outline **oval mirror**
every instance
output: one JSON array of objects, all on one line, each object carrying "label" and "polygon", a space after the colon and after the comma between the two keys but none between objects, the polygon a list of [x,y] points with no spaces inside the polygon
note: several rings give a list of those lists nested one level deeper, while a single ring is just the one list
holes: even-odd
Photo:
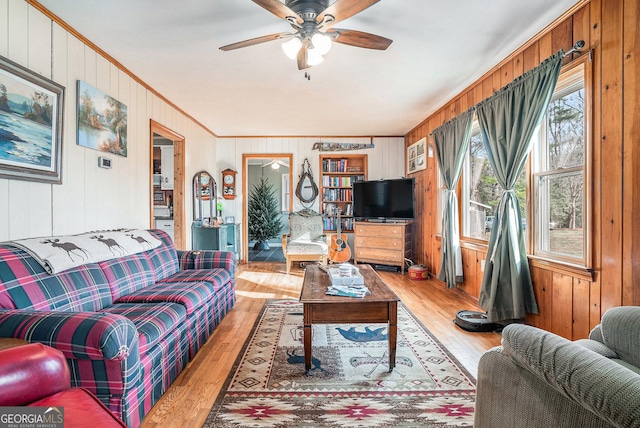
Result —
[{"label": "oval mirror", "polygon": [[308,174],[304,174],[300,181],[299,180],[298,186],[300,189],[299,198],[302,202],[307,203],[313,202],[316,198],[318,194],[318,190],[312,178]]},{"label": "oval mirror", "polygon": [[302,203],[306,204],[310,204],[314,202],[318,195],[319,191],[317,186],[313,179],[313,177],[310,168],[310,164],[306,158],[302,166],[302,172],[299,177],[299,181],[297,185],[296,191],[296,195]]}]

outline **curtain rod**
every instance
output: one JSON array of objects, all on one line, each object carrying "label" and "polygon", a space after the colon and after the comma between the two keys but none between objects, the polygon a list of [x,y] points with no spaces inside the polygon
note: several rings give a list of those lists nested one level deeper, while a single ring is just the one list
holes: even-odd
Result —
[{"label": "curtain rod", "polygon": [[570,50],[565,53],[564,53],[563,57],[566,57],[576,52],[580,52],[581,50],[585,45],[585,41],[583,40],[578,40],[573,46]]},{"label": "curtain rod", "polygon": [[[577,52],[577,53],[581,53],[581,49],[585,46],[585,41],[583,40],[578,40],[572,47],[570,50],[563,54],[563,58],[573,54]],[[449,122],[453,120],[458,116],[455,117],[445,122],[441,125],[438,128]],[[426,136],[431,137],[433,136],[433,131]],[[474,106],[470,108],[467,110],[471,110],[476,108],[476,106]]]}]

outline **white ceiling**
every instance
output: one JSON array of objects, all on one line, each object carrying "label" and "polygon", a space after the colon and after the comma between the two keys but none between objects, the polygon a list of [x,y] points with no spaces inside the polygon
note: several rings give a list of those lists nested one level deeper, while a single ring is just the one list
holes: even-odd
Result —
[{"label": "white ceiling", "polygon": [[335,44],[323,63],[310,69],[311,80],[306,79],[294,62],[283,55],[280,40],[226,52],[219,50],[221,46],[251,38],[291,30],[289,24],[249,0],[39,0],[43,5],[161,94],[219,136],[403,136],[446,102],[476,80],[575,4],[577,0],[383,0],[360,13],[340,23],[338,27],[368,32],[392,39],[393,43],[385,52]]}]

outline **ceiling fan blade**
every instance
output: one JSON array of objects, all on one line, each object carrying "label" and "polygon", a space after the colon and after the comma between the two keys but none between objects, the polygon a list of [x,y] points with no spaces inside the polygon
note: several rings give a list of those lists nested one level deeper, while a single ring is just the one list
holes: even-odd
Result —
[{"label": "ceiling fan blade", "polygon": [[277,33],[259,37],[246,40],[239,42],[234,43],[220,47],[219,50],[227,51],[245,47],[252,46],[258,44],[275,40],[286,39],[295,35],[293,33],[282,32],[284,33]]},{"label": "ceiling fan blade", "polygon": [[325,19],[325,15],[330,15],[334,17],[334,20],[327,24],[331,25],[344,20],[362,11],[381,0],[338,0],[322,11],[316,18],[316,22],[321,23]]},{"label": "ceiling fan blade", "polygon": [[308,43],[305,41],[299,51],[297,57],[297,62],[298,68],[299,70],[303,70],[311,67],[308,63]]},{"label": "ceiling fan blade", "polygon": [[298,24],[303,24],[304,20],[299,16],[290,8],[278,0],[253,0],[255,3],[282,19],[287,19],[287,17],[293,17]]},{"label": "ceiling fan blade", "polygon": [[390,39],[380,36],[355,30],[339,29],[333,28],[326,31],[326,34],[332,37],[334,42],[368,49],[385,50],[388,48],[393,41]]}]

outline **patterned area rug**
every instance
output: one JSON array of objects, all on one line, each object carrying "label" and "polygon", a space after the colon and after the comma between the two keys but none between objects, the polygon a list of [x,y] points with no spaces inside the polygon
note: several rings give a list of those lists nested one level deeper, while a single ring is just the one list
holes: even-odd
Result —
[{"label": "patterned area rug", "polygon": [[239,427],[466,427],[472,427],[475,396],[475,380],[401,303],[398,309],[398,337],[396,367],[388,373],[388,354],[387,329],[384,324],[360,325],[313,325],[312,369],[305,375],[302,339],[303,317],[302,305],[296,301],[268,301],[212,409],[204,426],[208,428]]}]

